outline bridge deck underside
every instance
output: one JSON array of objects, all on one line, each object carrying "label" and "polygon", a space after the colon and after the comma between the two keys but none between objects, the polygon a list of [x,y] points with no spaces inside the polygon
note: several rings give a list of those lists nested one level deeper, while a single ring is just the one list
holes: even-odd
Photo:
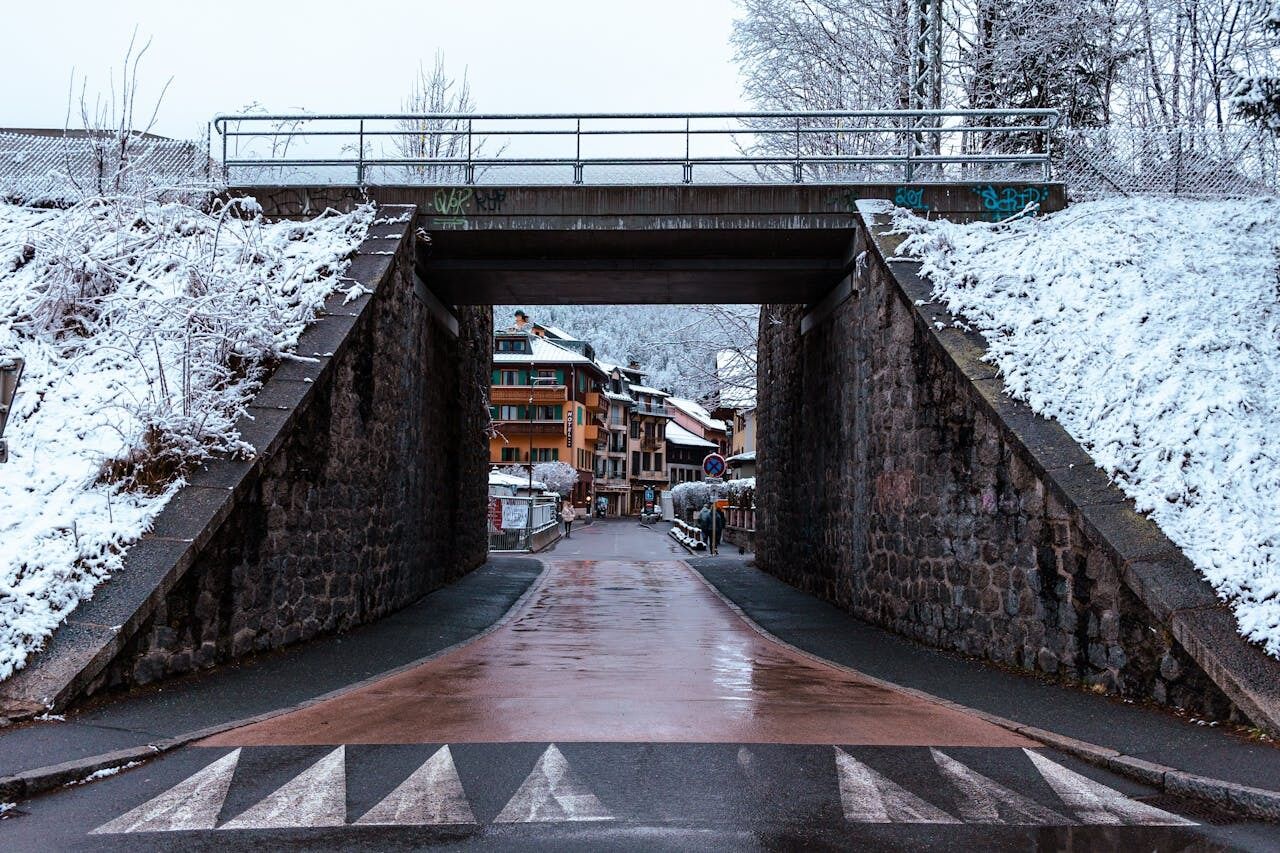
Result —
[{"label": "bridge deck underside", "polygon": [[489,230],[434,232],[430,246],[419,248],[419,269],[429,287],[447,304],[478,304],[811,303],[821,298],[842,276],[842,256],[852,234],[848,221],[837,227],[804,230],[758,229],[724,230]]},{"label": "bridge deck underside", "polygon": [[640,186],[375,186],[255,187],[234,191],[253,194],[272,216],[308,216],[330,207],[343,210],[370,199],[383,204],[415,204],[419,228],[429,239],[419,240],[418,270],[427,286],[446,304],[815,303],[837,286],[853,260],[846,255],[856,221],[857,200],[885,199],[923,214],[961,221],[999,218],[1018,211],[1029,198],[1047,213],[1065,205],[1062,184],[998,185],[973,183],[944,185],[853,184],[849,185],[771,184]]}]

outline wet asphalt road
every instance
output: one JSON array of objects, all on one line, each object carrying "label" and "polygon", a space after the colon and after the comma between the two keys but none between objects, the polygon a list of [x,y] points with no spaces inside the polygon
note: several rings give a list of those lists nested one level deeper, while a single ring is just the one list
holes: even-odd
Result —
[{"label": "wet asphalt road", "polygon": [[550,566],[525,602],[491,633],[438,659],[309,708],[229,732],[96,782],[59,791],[19,805],[0,825],[0,850],[97,850],[208,849],[247,844],[263,849],[698,849],[985,849],[1124,850],[1280,849],[1280,828],[1229,820],[1048,750],[964,712],[947,708],[804,655],[757,632],[672,554],[673,540],[627,521],[584,527],[546,556]]}]

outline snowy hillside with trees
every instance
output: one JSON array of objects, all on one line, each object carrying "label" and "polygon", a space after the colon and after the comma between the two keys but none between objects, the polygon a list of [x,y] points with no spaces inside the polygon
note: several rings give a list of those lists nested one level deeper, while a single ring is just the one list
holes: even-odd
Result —
[{"label": "snowy hillside with trees", "polygon": [[1242,635],[1280,656],[1280,200],[1186,201],[1167,199],[1118,199],[1078,204],[1051,216],[964,225],[924,220],[899,210],[897,228],[910,234],[899,251],[920,258],[940,301],[983,333],[1010,393],[1061,424],[1186,554],[1233,609]]},{"label": "snowy hillside with trees", "polygon": [[375,213],[368,205],[346,215],[326,214],[308,222],[264,223],[252,198],[208,209],[135,197],[88,198],[66,209],[39,209],[0,203],[0,358],[24,358],[25,370],[5,432],[11,459],[0,467],[0,680],[18,670],[64,618],[104,580],[121,569],[125,548],[142,534],[179,485],[184,472],[213,452],[248,452],[234,426],[268,366],[288,355],[324,300],[341,287],[347,260],[362,240]]}]

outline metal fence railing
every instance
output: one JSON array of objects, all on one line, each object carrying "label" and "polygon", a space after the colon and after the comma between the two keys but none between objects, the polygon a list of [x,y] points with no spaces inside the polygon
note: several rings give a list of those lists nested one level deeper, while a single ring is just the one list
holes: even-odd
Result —
[{"label": "metal fence railing", "polygon": [[516,184],[794,182],[932,182],[974,180],[1050,179],[1051,134],[1058,124],[1058,111],[1047,109],[915,110],[716,113],[444,114],[219,115],[212,121],[228,182],[233,185]]},{"label": "metal fence railing", "polygon": [[488,534],[490,551],[520,551],[525,552],[538,550],[559,536],[560,526],[556,504],[553,500],[541,497],[509,496],[490,496]]},{"label": "metal fence railing", "polygon": [[1158,130],[1118,126],[1105,127],[1063,130],[1055,150],[1055,175],[1066,184],[1069,197],[1077,201],[1117,196],[1146,195],[1175,196],[1193,198],[1225,198],[1280,194],[1280,136],[1243,127]]}]

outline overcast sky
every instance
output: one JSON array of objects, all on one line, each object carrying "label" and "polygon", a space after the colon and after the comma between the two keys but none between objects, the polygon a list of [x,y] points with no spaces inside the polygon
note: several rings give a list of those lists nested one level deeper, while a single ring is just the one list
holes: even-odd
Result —
[{"label": "overcast sky", "polygon": [[107,89],[109,69],[118,72],[134,24],[153,43],[141,67],[141,103],[151,106],[167,78],[174,78],[162,105],[157,133],[198,138],[212,113],[233,112],[255,100],[273,111],[395,112],[420,59],[429,65],[438,48],[456,77],[466,67],[480,112],[728,110],[745,107],[728,40],[735,11],[733,0],[645,0],[631,3],[602,0],[472,0],[447,4],[430,0],[293,2],[230,0],[200,4],[169,0],[38,0],[6,5],[4,16],[9,36],[0,57],[0,79],[5,80],[0,126],[63,127],[71,69],[88,76],[90,91]]}]

